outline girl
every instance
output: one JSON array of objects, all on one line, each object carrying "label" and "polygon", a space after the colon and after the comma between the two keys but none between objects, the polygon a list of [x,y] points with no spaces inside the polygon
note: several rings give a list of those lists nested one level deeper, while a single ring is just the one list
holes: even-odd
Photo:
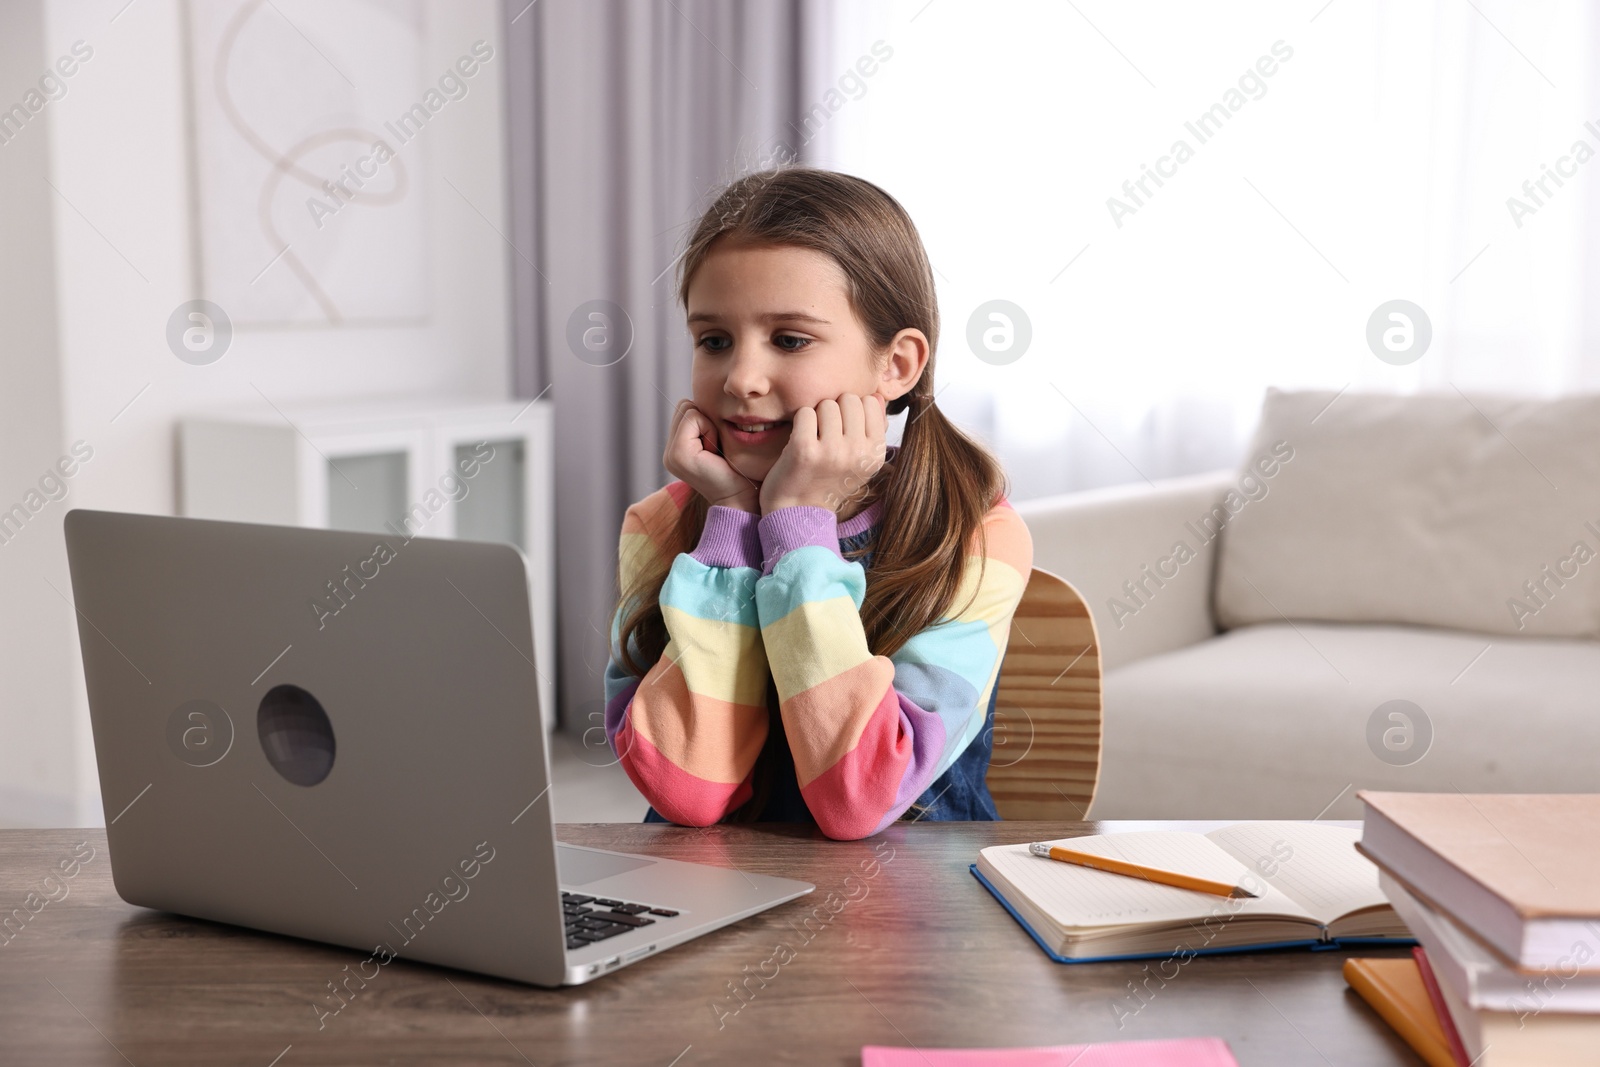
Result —
[{"label": "girl", "polygon": [[[1005,498],[1005,477],[994,457],[944,418],[932,401],[939,320],[931,268],[913,223],[896,200],[868,181],[823,170],[793,167],[751,174],[728,185],[700,220],[681,262],[677,289],[694,343],[692,392],[675,410],[663,463],[676,480],[627,509],[619,545],[619,594],[605,679],[607,739],[633,783],[652,803],[645,820],[703,826],[722,821],[814,821],[830,839],[875,835],[898,818],[998,819],[986,782],[998,674],[1013,614],[1032,568],[1032,538]],[[887,414],[909,412],[899,447],[885,444]]]}]

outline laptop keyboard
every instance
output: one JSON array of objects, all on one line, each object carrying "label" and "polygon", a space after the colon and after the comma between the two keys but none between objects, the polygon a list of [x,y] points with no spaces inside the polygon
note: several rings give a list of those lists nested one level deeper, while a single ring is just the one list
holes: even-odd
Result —
[{"label": "laptop keyboard", "polygon": [[668,918],[678,916],[678,911],[636,903],[563,891],[562,896],[567,948],[577,949],[635,929],[654,924],[658,920],[651,916]]}]

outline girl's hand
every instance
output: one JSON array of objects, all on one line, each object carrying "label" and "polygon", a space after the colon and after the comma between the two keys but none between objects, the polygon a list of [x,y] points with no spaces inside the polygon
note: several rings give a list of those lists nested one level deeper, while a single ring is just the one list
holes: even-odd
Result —
[{"label": "girl's hand", "polygon": [[759,493],[761,486],[734,469],[721,452],[716,423],[697,409],[690,399],[682,399],[675,410],[662,462],[669,473],[685,482],[711,504],[718,504],[760,514]]},{"label": "girl's hand", "polygon": [[801,407],[793,414],[790,439],[760,487],[759,503],[762,515],[786,506],[804,505],[825,507],[839,514],[851,501],[861,498],[874,474],[883,466],[887,455],[885,399],[876,393],[865,397],[845,392],[836,399],[824,399],[813,408]]}]

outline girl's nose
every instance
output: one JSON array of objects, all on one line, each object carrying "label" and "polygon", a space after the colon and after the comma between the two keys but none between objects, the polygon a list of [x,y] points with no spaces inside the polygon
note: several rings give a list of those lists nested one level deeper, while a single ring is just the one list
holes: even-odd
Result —
[{"label": "girl's nose", "polygon": [[752,351],[754,346],[736,346],[730,359],[725,388],[729,394],[739,396],[759,395],[766,392],[769,386],[768,374],[759,351]]}]

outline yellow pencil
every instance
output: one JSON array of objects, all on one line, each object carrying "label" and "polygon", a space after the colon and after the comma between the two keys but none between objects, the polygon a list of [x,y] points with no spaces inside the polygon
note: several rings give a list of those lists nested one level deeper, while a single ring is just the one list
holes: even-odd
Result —
[{"label": "yellow pencil", "polygon": [[1179,888],[1193,890],[1231,898],[1255,898],[1256,894],[1233,885],[1092,854],[1042,842],[1030,843],[1030,851],[1036,855],[1104,871],[1143,879]]}]

